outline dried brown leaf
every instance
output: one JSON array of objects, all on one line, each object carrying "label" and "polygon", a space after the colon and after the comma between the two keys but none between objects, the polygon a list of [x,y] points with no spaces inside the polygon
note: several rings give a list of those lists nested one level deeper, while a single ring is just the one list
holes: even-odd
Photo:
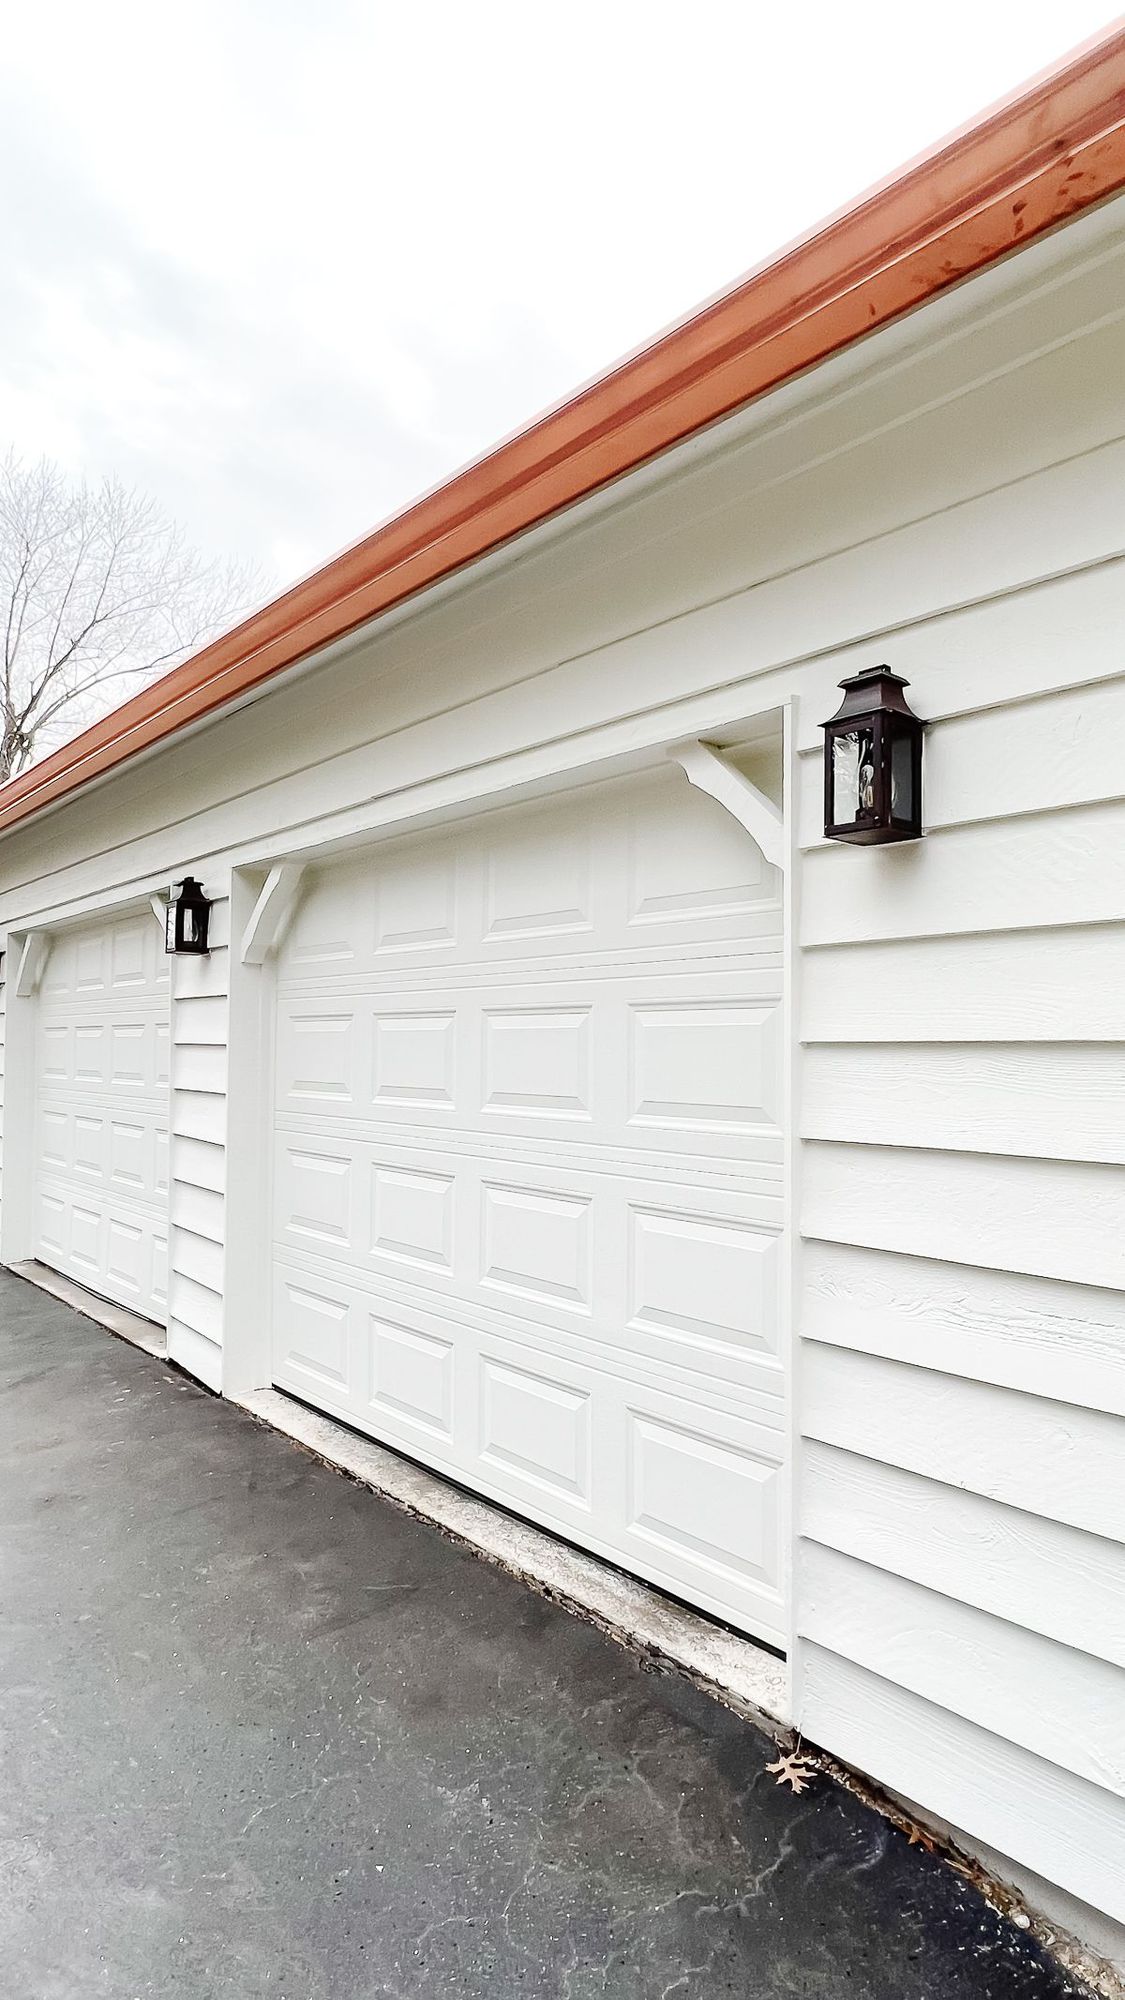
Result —
[{"label": "dried brown leaf", "polygon": [[816,1774],[816,1766],[795,1751],[788,1753],[781,1753],[776,1761],[764,1767],[769,1773],[775,1775],[776,1782],[780,1785],[789,1784],[796,1795],[806,1790]]}]

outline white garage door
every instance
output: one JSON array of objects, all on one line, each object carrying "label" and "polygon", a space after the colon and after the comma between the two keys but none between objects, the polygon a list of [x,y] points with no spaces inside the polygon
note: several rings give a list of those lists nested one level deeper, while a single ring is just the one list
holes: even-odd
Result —
[{"label": "white garage door", "polygon": [[784,1642],[778,1522],[784,1428],[778,1293],[782,1197],[780,879],[736,821],[672,770],[485,815],[456,828],[392,843],[314,875],[279,960],[275,1190],[275,1382],[622,1566],[770,1641]]},{"label": "white garage door", "polygon": [[54,938],[40,989],[37,1032],[35,1229],[37,1258],[99,1294],[153,1320],[165,1321],[167,1276],[169,978],[161,933],[150,910]]}]

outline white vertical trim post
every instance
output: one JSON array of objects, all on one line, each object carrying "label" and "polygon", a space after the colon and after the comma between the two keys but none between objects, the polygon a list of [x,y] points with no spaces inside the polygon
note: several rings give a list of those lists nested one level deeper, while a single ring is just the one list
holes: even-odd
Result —
[{"label": "white vertical trim post", "polygon": [[6,964],[5,1089],[3,1152],[3,1200],[0,1204],[0,1263],[7,1266],[33,1258],[35,1245],[35,1174],[34,1169],[38,1006],[35,990],[21,989],[20,972],[33,966],[29,951],[38,933],[8,935]]},{"label": "white vertical trim post", "polygon": [[782,1123],[784,1152],[783,1205],[785,1236],[781,1266],[780,1360],[788,1386],[785,1421],[786,1461],[781,1510],[781,1547],[790,1616],[786,1651],[786,1712],[789,1720],[797,1719],[798,1682],[797,1677],[800,1498],[799,1492],[801,1419],[799,1350],[800,1338],[801,1233],[799,1223],[800,1177],[800,980],[799,915],[800,867],[797,732],[797,697],[782,706],[782,788],[785,859],[782,865],[783,938],[782,1023],[783,1070]]},{"label": "white vertical trim post", "polygon": [[272,1269],[271,1261],[272,1153],[270,1143],[270,1108],[274,1029],[274,972],[265,955],[248,958],[235,942],[250,936],[265,893],[261,872],[232,870],[230,913],[231,937],[227,1045],[227,1159],[221,1393],[235,1397],[270,1385],[272,1373],[271,1324]]}]

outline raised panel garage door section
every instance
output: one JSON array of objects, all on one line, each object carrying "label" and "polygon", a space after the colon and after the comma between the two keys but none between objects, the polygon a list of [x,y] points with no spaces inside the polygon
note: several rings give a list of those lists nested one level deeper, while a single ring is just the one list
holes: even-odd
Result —
[{"label": "raised panel garage door section", "polygon": [[780,1645],[785,1642],[778,1521],[784,1442],[779,1306],[782,1212],[781,881],[741,826],[672,770],[597,786],[388,844],[314,874],[279,960],[276,1065],[274,1372],[278,1385],[732,1624]]},{"label": "raised panel garage door section", "polygon": [[35,1141],[35,1252],[37,1259],[109,1299],[162,1324],[166,1317],[167,1274],[169,981],[161,934],[149,910],[54,938],[38,999]]}]

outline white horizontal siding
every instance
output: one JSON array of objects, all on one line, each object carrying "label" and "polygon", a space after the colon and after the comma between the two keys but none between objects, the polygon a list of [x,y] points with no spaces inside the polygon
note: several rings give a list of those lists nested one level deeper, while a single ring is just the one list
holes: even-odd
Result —
[{"label": "white horizontal siding", "polygon": [[222,1339],[221,1299],[212,1287],[201,1284],[179,1272],[173,1271],[169,1288],[169,1304],[170,1320],[182,1324],[220,1348]]},{"label": "white horizontal siding", "polygon": [[842,1759],[878,1775],[884,1783],[954,1827],[967,1827],[978,1839],[1125,1924],[1125,1822],[1119,1798],[1081,1777],[1012,1743],[1006,1734],[986,1731],[945,1703],[932,1702],[810,1641],[803,1659],[803,1722],[810,1739],[831,1744]]},{"label": "white horizontal siding", "polygon": [[226,1048],[226,1010],[224,1005],[215,1006],[216,997],[223,1002],[226,996],[187,994],[178,995],[173,1028],[175,1046],[196,1049],[207,1047]]},{"label": "white horizontal siding", "polygon": [[1117,1166],[1003,1156],[909,1150],[871,1144],[850,1146],[815,1143],[806,1144],[800,1223],[805,1235],[937,1258],[944,1258],[1112,1288],[1125,1288],[1125,1170]]},{"label": "white horizontal siding", "polygon": [[[976,601],[950,596],[926,615],[897,625],[889,620],[871,635],[873,643],[884,645],[910,684],[912,701],[931,729],[924,786],[928,812],[934,787],[938,824],[991,815],[981,811],[981,757],[975,754],[963,775],[946,751],[954,741],[954,725],[983,750],[996,736],[985,732],[984,717],[992,715],[999,730],[1011,706],[1057,695],[1064,710],[1074,699],[1076,684],[1093,689],[1102,681],[1120,681],[1123,667],[1117,638],[1125,589],[1125,565],[1113,557],[1071,572],[1047,573],[1011,590],[989,589]],[[815,813],[816,761],[823,747],[822,723],[840,704],[839,680],[871,658],[865,643],[862,662],[855,659],[853,649],[833,648],[809,664],[801,680],[803,698],[797,723],[801,801],[797,833],[802,844],[820,832]],[[1018,772],[991,771],[990,788],[1000,787],[1000,810],[1036,810]],[[1082,624],[1081,674],[1075,674],[1072,649],[1076,617]],[[1047,804],[1060,804],[1059,779],[1048,779]],[[1077,800],[1098,794],[1080,786]],[[1035,761],[1041,774],[1046,762],[1040,753]]]},{"label": "white horizontal siding", "polygon": [[198,1182],[181,1179],[176,1182],[176,1207],[178,1227],[196,1236],[203,1237],[220,1246],[225,1243],[225,1208],[223,1195]]},{"label": "white horizontal siding", "polygon": [[936,1150],[963,1150],[1125,1165],[1125,1048],[1120,1044],[1061,1045],[1056,1043],[954,1045],[921,1043],[905,1045],[844,1044],[810,1049],[805,1062],[802,1098],[802,1135],[807,1138]]},{"label": "white horizontal siding", "polygon": [[184,1137],[221,1146],[225,1144],[225,1108],[223,1098],[212,1090],[202,1092],[181,1087],[173,1089],[173,1134],[178,1137]]},{"label": "white horizontal siding", "polygon": [[1039,1633],[962,1601],[959,1593],[939,1597],[923,1586],[812,1541],[799,1549],[797,1588],[801,1595],[803,1630],[810,1640],[923,1697],[954,1708],[964,1718],[1125,1798],[1125,1672],[1067,1643],[1047,1642]]},{"label": "white horizontal siding", "polygon": [[1122,1420],[1061,1401],[1026,1395],[809,1341],[802,1358],[802,1420],[805,1436],[966,1489],[1125,1542],[1125,1480],[1121,1475]]},{"label": "white horizontal siding", "polygon": [[807,945],[1110,922],[1125,919],[1125,803],[1075,808],[1056,814],[953,829],[927,835],[925,842],[877,850],[828,843],[804,856],[801,939]]},{"label": "white horizontal siding", "polygon": [[[811,731],[797,783],[801,871],[800,1227],[801,1457],[798,1469],[798,1717],[806,1734],[983,1843],[1125,1922],[1125,1479],[1125,1087],[1121,1078],[1125,1020],[1125,792],[1112,747],[1125,720],[1125,683],[1106,672],[1109,607],[1125,608],[1118,565],[976,611],[963,621],[978,649],[979,706],[945,711],[938,672],[917,705],[934,723],[925,749],[926,840],[882,855],[822,841],[821,766]],[[1046,655],[1075,682],[1046,691]],[[902,647],[884,654],[909,673]],[[1005,643],[1023,625],[1026,650]],[[1070,636],[1055,619],[1065,599]]]},{"label": "white horizontal siding", "polygon": [[[218,1393],[221,1389],[222,1358],[221,1347],[209,1338],[201,1335],[185,1323],[170,1318],[169,1325],[169,1356],[185,1370],[203,1384]],[[173,1329],[175,1337],[173,1353]]]},{"label": "white horizontal siding", "polygon": [[[816,1441],[807,1442],[800,1489],[800,1531],[807,1538],[1022,1627],[1125,1668],[1125,1546],[1114,1540],[1079,1530],[1042,1514]],[[930,1607],[927,1627],[942,1624],[942,1607]]]},{"label": "white horizontal siding", "polygon": [[173,1183],[211,1191],[221,1196],[226,1189],[226,1159],[224,1146],[188,1138],[173,1138],[171,1151]]},{"label": "white horizontal siding", "polygon": [[[223,1096],[226,1090],[227,1052],[224,1039],[220,1039],[221,1022],[216,1020],[213,1027],[215,1040],[201,1043],[179,1039],[172,1052],[172,1086],[177,1095],[185,1092]],[[192,1003],[198,1006],[205,1003]]]},{"label": "white horizontal siding", "polygon": [[177,1222],[175,1240],[175,1268],[178,1273],[207,1288],[221,1300],[223,1285],[223,1245],[205,1235],[199,1234],[185,1227],[181,1216]]},{"label": "white horizontal siding", "polygon": [[882,942],[848,942],[806,953],[802,968],[801,1034],[805,1042],[851,1043],[1053,1041],[1071,1044],[1125,1039],[1125,924],[1116,922],[1086,929],[1028,929]]},{"label": "white horizontal siding", "polygon": [[912,1255],[892,1254],[852,1244],[809,1242],[804,1250],[802,1328],[805,1338],[1041,1396],[1054,1397],[1125,1417],[1125,1293]]}]

